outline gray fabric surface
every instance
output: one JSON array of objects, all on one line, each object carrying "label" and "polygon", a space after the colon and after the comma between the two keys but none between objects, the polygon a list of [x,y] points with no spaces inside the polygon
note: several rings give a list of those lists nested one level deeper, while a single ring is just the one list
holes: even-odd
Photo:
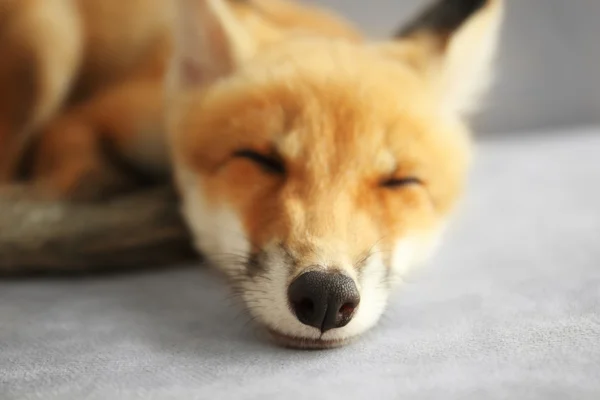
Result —
[{"label": "gray fabric surface", "polygon": [[480,143],[470,193],[454,226],[433,262],[411,276],[403,290],[399,291],[380,326],[355,344],[335,351],[301,352],[277,348],[261,340],[238,308],[231,303],[220,281],[204,270],[187,269],[80,280],[59,280],[0,282],[0,399],[488,399],[599,399],[600,391],[600,129],[518,137],[514,135],[486,139]]}]

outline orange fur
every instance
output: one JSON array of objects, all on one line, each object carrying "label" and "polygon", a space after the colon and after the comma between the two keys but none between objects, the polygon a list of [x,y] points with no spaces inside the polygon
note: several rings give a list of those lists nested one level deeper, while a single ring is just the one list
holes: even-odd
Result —
[{"label": "orange fur", "polygon": [[[172,3],[159,0],[134,0],[125,2],[114,0],[25,0],[5,2],[0,7],[0,16],[3,22],[0,30],[0,112],[0,182],[8,182],[12,177],[25,148],[34,136],[42,142],[36,155],[33,179],[59,196],[80,197],[78,193],[71,191],[96,170],[103,170],[105,163],[92,152],[88,157],[81,155],[98,146],[81,146],[78,157],[70,157],[74,150],[62,151],[62,140],[68,141],[70,150],[74,146],[73,141],[58,133],[71,121],[80,127],[66,130],[84,129],[88,135],[107,135],[108,138],[88,138],[75,141],[90,143],[109,140],[119,146],[118,151],[130,156],[140,152],[135,148],[141,141],[128,139],[145,134],[137,129],[143,120],[156,127],[163,124],[155,110],[162,101],[162,82],[172,48]],[[299,5],[285,0],[260,0],[253,4],[231,1],[231,6],[257,42],[266,43],[285,34],[296,34],[308,31],[334,36],[358,37],[356,31],[344,21],[317,8]],[[134,100],[135,105],[126,104],[127,110],[112,114],[124,97]],[[154,92],[143,89],[145,100],[140,100],[139,86],[153,87]],[[159,146],[165,141],[161,139],[154,147]],[[154,135],[145,141],[158,139]]]},{"label": "orange fur", "polygon": [[[500,0],[464,1],[464,20],[450,24],[445,13],[450,0],[440,1],[422,30],[411,31],[396,41],[371,44],[311,36],[272,41],[268,46],[252,46],[242,30],[229,28],[235,16],[220,7],[219,1],[179,1],[182,12],[201,10],[211,24],[194,24],[192,20],[183,22],[177,36],[181,47],[174,59],[168,110],[172,157],[184,211],[198,248],[232,277],[254,317],[285,344],[304,347],[327,347],[341,344],[370,328],[382,313],[389,287],[431,252],[462,192],[470,160],[470,134],[465,118],[488,81],[487,71],[492,59],[502,9]],[[314,269],[348,275],[357,283],[362,299],[358,313],[347,326],[325,333],[297,321],[286,305],[285,289],[300,275]],[[251,258],[243,266],[220,261],[222,254]],[[200,71],[221,71],[201,75]],[[215,40],[220,51],[213,51]]]},{"label": "orange fur", "polygon": [[[187,129],[178,133],[174,151],[199,174],[209,176],[206,191],[212,203],[231,204],[240,209],[255,244],[263,245],[274,235],[297,242],[309,232],[321,233],[326,229],[320,224],[336,226],[341,230],[329,233],[361,254],[366,244],[353,243],[345,236],[355,230],[362,232],[377,231],[382,236],[382,229],[405,229],[426,230],[437,217],[450,209],[461,189],[468,157],[468,147],[462,126],[452,121],[439,121],[441,112],[422,91],[423,83],[410,72],[380,58],[371,59],[362,48],[354,48],[342,43],[321,47],[308,41],[287,45],[284,53],[246,73],[250,79],[233,87],[217,87],[209,98],[199,98],[199,104],[189,106],[191,110],[204,109],[202,113],[194,112],[186,122]],[[287,170],[285,193],[280,192],[281,179],[270,176],[246,161],[228,161],[235,148],[250,148],[268,152],[273,148],[286,162]],[[401,176],[419,174],[427,189],[416,187],[397,192],[377,190],[380,180],[395,174]],[[313,214],[300,217],[312,221],[307,225],[301,221],[286,224],[277,216],[282,213],[293,219],[293,199],[303,199],[305,209]],[[342,201],[346,206],[329,210],[339,196],[350,196]],[[266,221],[278,221],[277,232],[270,232]],[[383,232],[390,240],[403,232]],[[354,224],[357,220],[370,226],[375,221],[376,229]],[[291,64],[282,72],[279,67],[287,61]],[[368,222],[361,214],[378,217]],[[362,238],[367,244],[378,240]],[[298,232],[287,231],[294,225]]]},{"label": "orange fur", "polygon": [[52,118],[68,94],[69,88],[77,70],[82,47],[81,26],[70,0],[8,0],[0,4],[0,105],[0,182],[7,181],[19,160],[21,149],[35,130]]}]

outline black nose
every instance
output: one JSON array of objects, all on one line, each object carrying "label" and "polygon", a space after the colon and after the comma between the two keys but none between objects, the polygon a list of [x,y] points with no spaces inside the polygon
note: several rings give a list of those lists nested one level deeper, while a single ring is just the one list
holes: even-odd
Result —
[{"label": "black nose", "polygon": [[331,329],[343,327],[349,323],[353,317],[360,300],[359,292],[353,280],[344,274],[319,271],[312,271],[303,274],[296,278],[289,286],[288,293],[290,304],[298,320],[304,324],[320,329],[323,333]]}]

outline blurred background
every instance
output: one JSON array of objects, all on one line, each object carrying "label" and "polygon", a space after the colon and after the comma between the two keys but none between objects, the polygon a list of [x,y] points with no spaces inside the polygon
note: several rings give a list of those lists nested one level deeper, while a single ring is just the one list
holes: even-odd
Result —
[{"label": "blurred background", "polygon": [[[531,131],[581,125],[589,125],[600,122],[600,6],[600,0],[507,0],[506,23],[501,40],[501,48],[498,60],[496,83],[487,99],[486,107],[474,121],[475,126],[479,132],[501,133]],[[405,20],[418,10],[428,0],[306,0],[313,3],[322,4],[340,12],[373,37],[384,38],[389,35]]]}]

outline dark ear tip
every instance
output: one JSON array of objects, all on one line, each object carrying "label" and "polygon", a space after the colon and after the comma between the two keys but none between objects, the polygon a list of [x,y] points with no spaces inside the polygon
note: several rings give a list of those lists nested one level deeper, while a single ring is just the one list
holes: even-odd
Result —
[{"label": "dark ear tip", "polygon": [[418,31],[429,31],[436,34],[446,35],[455,31],[474,14],[495,0],[438,0],[416,16],[413,20],[397,31],[395,37],[403,37],[408,36]]}]

